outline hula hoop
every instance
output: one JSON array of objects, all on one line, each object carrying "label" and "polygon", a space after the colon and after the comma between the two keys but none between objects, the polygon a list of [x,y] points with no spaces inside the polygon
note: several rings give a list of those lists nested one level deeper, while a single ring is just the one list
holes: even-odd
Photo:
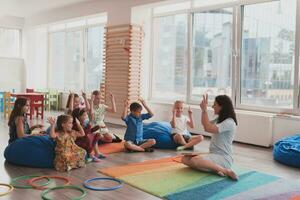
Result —
[{"label": "hula hoop", "polygon": [[1,193],[0,192],[0,196],[4,196],[10,193],[10,191],[11,193],[14,188],[12,185],[8,184],[0,183],[0,186],[4,186],[8,188],[8,191]]},{"label": "hula hoop", "polygon": [[58,179],[62,180],[66,182],[64,186],[66,186],[70,184],[70,179],[66,177],[58,176],[41,176],[39,177],[33,178],[29,180],[28,184],[34,188],[37,189],[42,190],[47,189],[49,188],[45,187],[34,184],[35,181],[46,178],[57,179]]},{"label": "hula hoop", "polygon": [[[122,187],[123,186],[121,181],[117,179],[113,178],[108,178],[100,177],[96,177],[98,178],[94,178],[86,180],[83,184],[85,188],[92,190],[101,191],[110,191],[118,189]],[[113,181],[118,183],[119,185],[112,187],[106,187],[108,188],[102,187],[103,188],[99,187],[93,187],[88,184],[91,182],[95,181],[98,180],[108,180]]]},{"label": "hula hoop", "polygon": [[67,185],[69,186],[59,186],[50,188],[46,190],[41,193],[41,196],[43,200],[51,200],[53,199],[49,198],[45,196],[50,192],[55,190],[66,189],[74,189],[80,191],[82,193],[81,196],[75,197],[70,200],[79,200],[85,197],[87,193],[86,192],[85,190],[77,186]]},{"label": "hula hoop", "polygon": [[[28,175],[24,176],[20,176],[12,179],[11,183],[10,183],[13,187],[21,189],[30,189],[34,187],[31,186],[21,186],[16,183],[20,180],[22,180],[31,179],[36,177],[40,177],[37,175]],[[48,178],[44,178],[48,180],[47,182],[40,185],[38,186],[45,186],[51,183],[52,181],[52,180]]]}]

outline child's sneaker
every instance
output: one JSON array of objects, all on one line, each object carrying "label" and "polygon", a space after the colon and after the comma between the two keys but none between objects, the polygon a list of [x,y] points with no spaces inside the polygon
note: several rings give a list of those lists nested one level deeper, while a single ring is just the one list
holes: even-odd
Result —
[{"label": "child's sneaker", "polygon": [[90,163],[94,160],[92,158],[88,157],[85,159],[85,163]]},{"label": "child's sneaker", "polygon": [[152,148],[145,148],[145,152],[154,152],[154,149]]},{"label": "child's sneaker", "polygon": [[103,154],[99,154],[99,155],[95,157],[98,157],[99,159],[103,159],[107,158],[107,156]]},{"label": "child's sneaker", "polygon": [[101,161],[98,157],[94,156],[92,158],[92,162],[100,162]]},{"label": "child's sneaker", "polygon": [[185,150],[185,147],[184,146],[180,146],[176,148],[177,151],[181,151]]}]

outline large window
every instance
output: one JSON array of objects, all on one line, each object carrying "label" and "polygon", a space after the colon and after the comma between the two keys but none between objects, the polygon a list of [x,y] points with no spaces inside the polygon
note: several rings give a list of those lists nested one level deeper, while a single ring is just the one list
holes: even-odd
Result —
[{"label": "large window", "polygon": [[95,26],[97,27],[92,27],[88,28],[87,33],[87,56],[86,65],[87,69],[86,74],[86,90],[89,91],[99,88],[99,84],[102,82],[103,64],[103,43],[104,27],[100,26]]},{"label": "large window", "polygon": [[49,28],[49,72],[50,70],[49,84],[51,88],[56,88],[62,90],[68,91],[70,90],[79,92],[81,90],[85,90],[87,93],[100,88],[100,84],[102,80],[103,58],[104,21],[107,19],[102,17],[97,17],[85,19],[58,24],[51,25]]},{"label": "large window", "polygon": [[51,33],[49,37],[49,51],[50,49],[49,56],[49,62],[50,70],[49,68],[50,74],[50,87],[60,89],[64,89],[64,77],[65,55],[65,33],[63,32],[57,32],[55,33]]},{"label": "large window", "polygon": [[154,33],[154,47],[155,51],[153,53],[153,97],[160,99],[165,99],[169,100],[180,99],[184,98],[186,96],[187,76],[187,63],[188,59],[187,54],[187,14],[178,14],[180,15],[169,16],[157,18],[154,19],[154,26],[156,31]]},{"label": "large window", "polygon": [[299,1],[295,0],[268,1],[262,0],[254,3],[250,1],[220,0],[204,1],[200,0],[186,0],[191,4],[185,3],[170,6],[166,5],[153,9],[152,80],[151,98],[169,101],[176,99],[182,99],[192,104],[200,101],[203,94],[208,93],[212,102],[216,95],[225,94],[232,98],[236,108],[275,112],[296,112],[300,110],[299,77],[299,48],[300,32],[296,34],[296,24],[300,24],[296,16]]},{"label": "large window", "polygon": [[18,29],[2,28],[0,26],[0,57],[16,58],[20,57],[20,32],[22,32]]},{"label": "large window", "polygon": [[205,12],[196,13],[194,14],[193,33],[193,47],[192,84],[192,89],[191,91],[192,99],[199,101],[203,93],[208,93],[210,98],[214,99],[215,96],[219,94],[226,94],[231,96],[231,82],[232,80],[231,59],[232,39],[233,11],[232,7],[227,9],[213,10]]},{"label": "large window", "polygon": [[269,107],[280,107],[293,108],[294,76],[295,38],[296,16],[296,0],[289,0],[287,1],[278,1],[244,6],[243,13],[242,43],[241,70],[241,104]]},{"label": "large window", "polygon": [[83,72],[82,68],[83,56],[83,32],[79,30],[77,31],[71,31],[67,32],[66,37],[65,68],[64,78],[65,82],[64,84],[65,90],[73,90],[73,91],[79,88],[83,88],[82,83]]}]

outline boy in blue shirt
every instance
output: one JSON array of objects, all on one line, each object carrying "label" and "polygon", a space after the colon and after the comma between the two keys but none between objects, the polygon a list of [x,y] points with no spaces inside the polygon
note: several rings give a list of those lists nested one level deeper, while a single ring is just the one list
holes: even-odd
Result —
[{"label": "boy in blue shirt", "polygon": [[128,100],[125,100],[124,105],[124,109],[123,114],[121,118],[126,123],[127,127],[124,138],[125,142],[124,144],[125,148],[126,149],[130,152],[153,152],[152,146],[156,143],[155,139],[143,139],[143,120],[151,118],[153,115],[153,113],[148,107],[143,99],[139,99],[139,100],[145,108],[146,109],[148,113],[144,114],[141,114],[142,108],[142,107],[139,103],[135,102],[130,105],[130,113],[128,116],[128,107],[129,105]]}]

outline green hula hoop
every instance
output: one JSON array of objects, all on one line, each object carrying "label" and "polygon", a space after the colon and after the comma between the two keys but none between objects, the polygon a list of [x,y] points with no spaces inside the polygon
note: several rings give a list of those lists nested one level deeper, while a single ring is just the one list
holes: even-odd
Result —
[{"label": "green hula hoop", "polygon": [[[23,189],[31,189],[34,187],[27,185],[29,186],[22,186],[17,184],[17,183],[19,180],[23,180],[39,177],[39,175],[27,175],[23,176],[20,176],[12,179],[11,183],[10,184],[16,188]],[[41,186],[45,186],[51,183],[53,181],[49,178],[45,178],[47,177],[44,178],[48,180],[47,182],[40,185]]]},{"label": "green hula hoop", "polygon": [[46,197],[47,194],[52,191],[62,189],[74,189],[79,191],[83,194],[81,196],[75,197],[70,200],[79,200],[83,199],[86,195],[87,194],[85,190],[77,186],[68,185],[66,186],[61,186],[53,187],[43,191],[41,194],[42,199],[45,200],[53,200],[50,198]]}]

